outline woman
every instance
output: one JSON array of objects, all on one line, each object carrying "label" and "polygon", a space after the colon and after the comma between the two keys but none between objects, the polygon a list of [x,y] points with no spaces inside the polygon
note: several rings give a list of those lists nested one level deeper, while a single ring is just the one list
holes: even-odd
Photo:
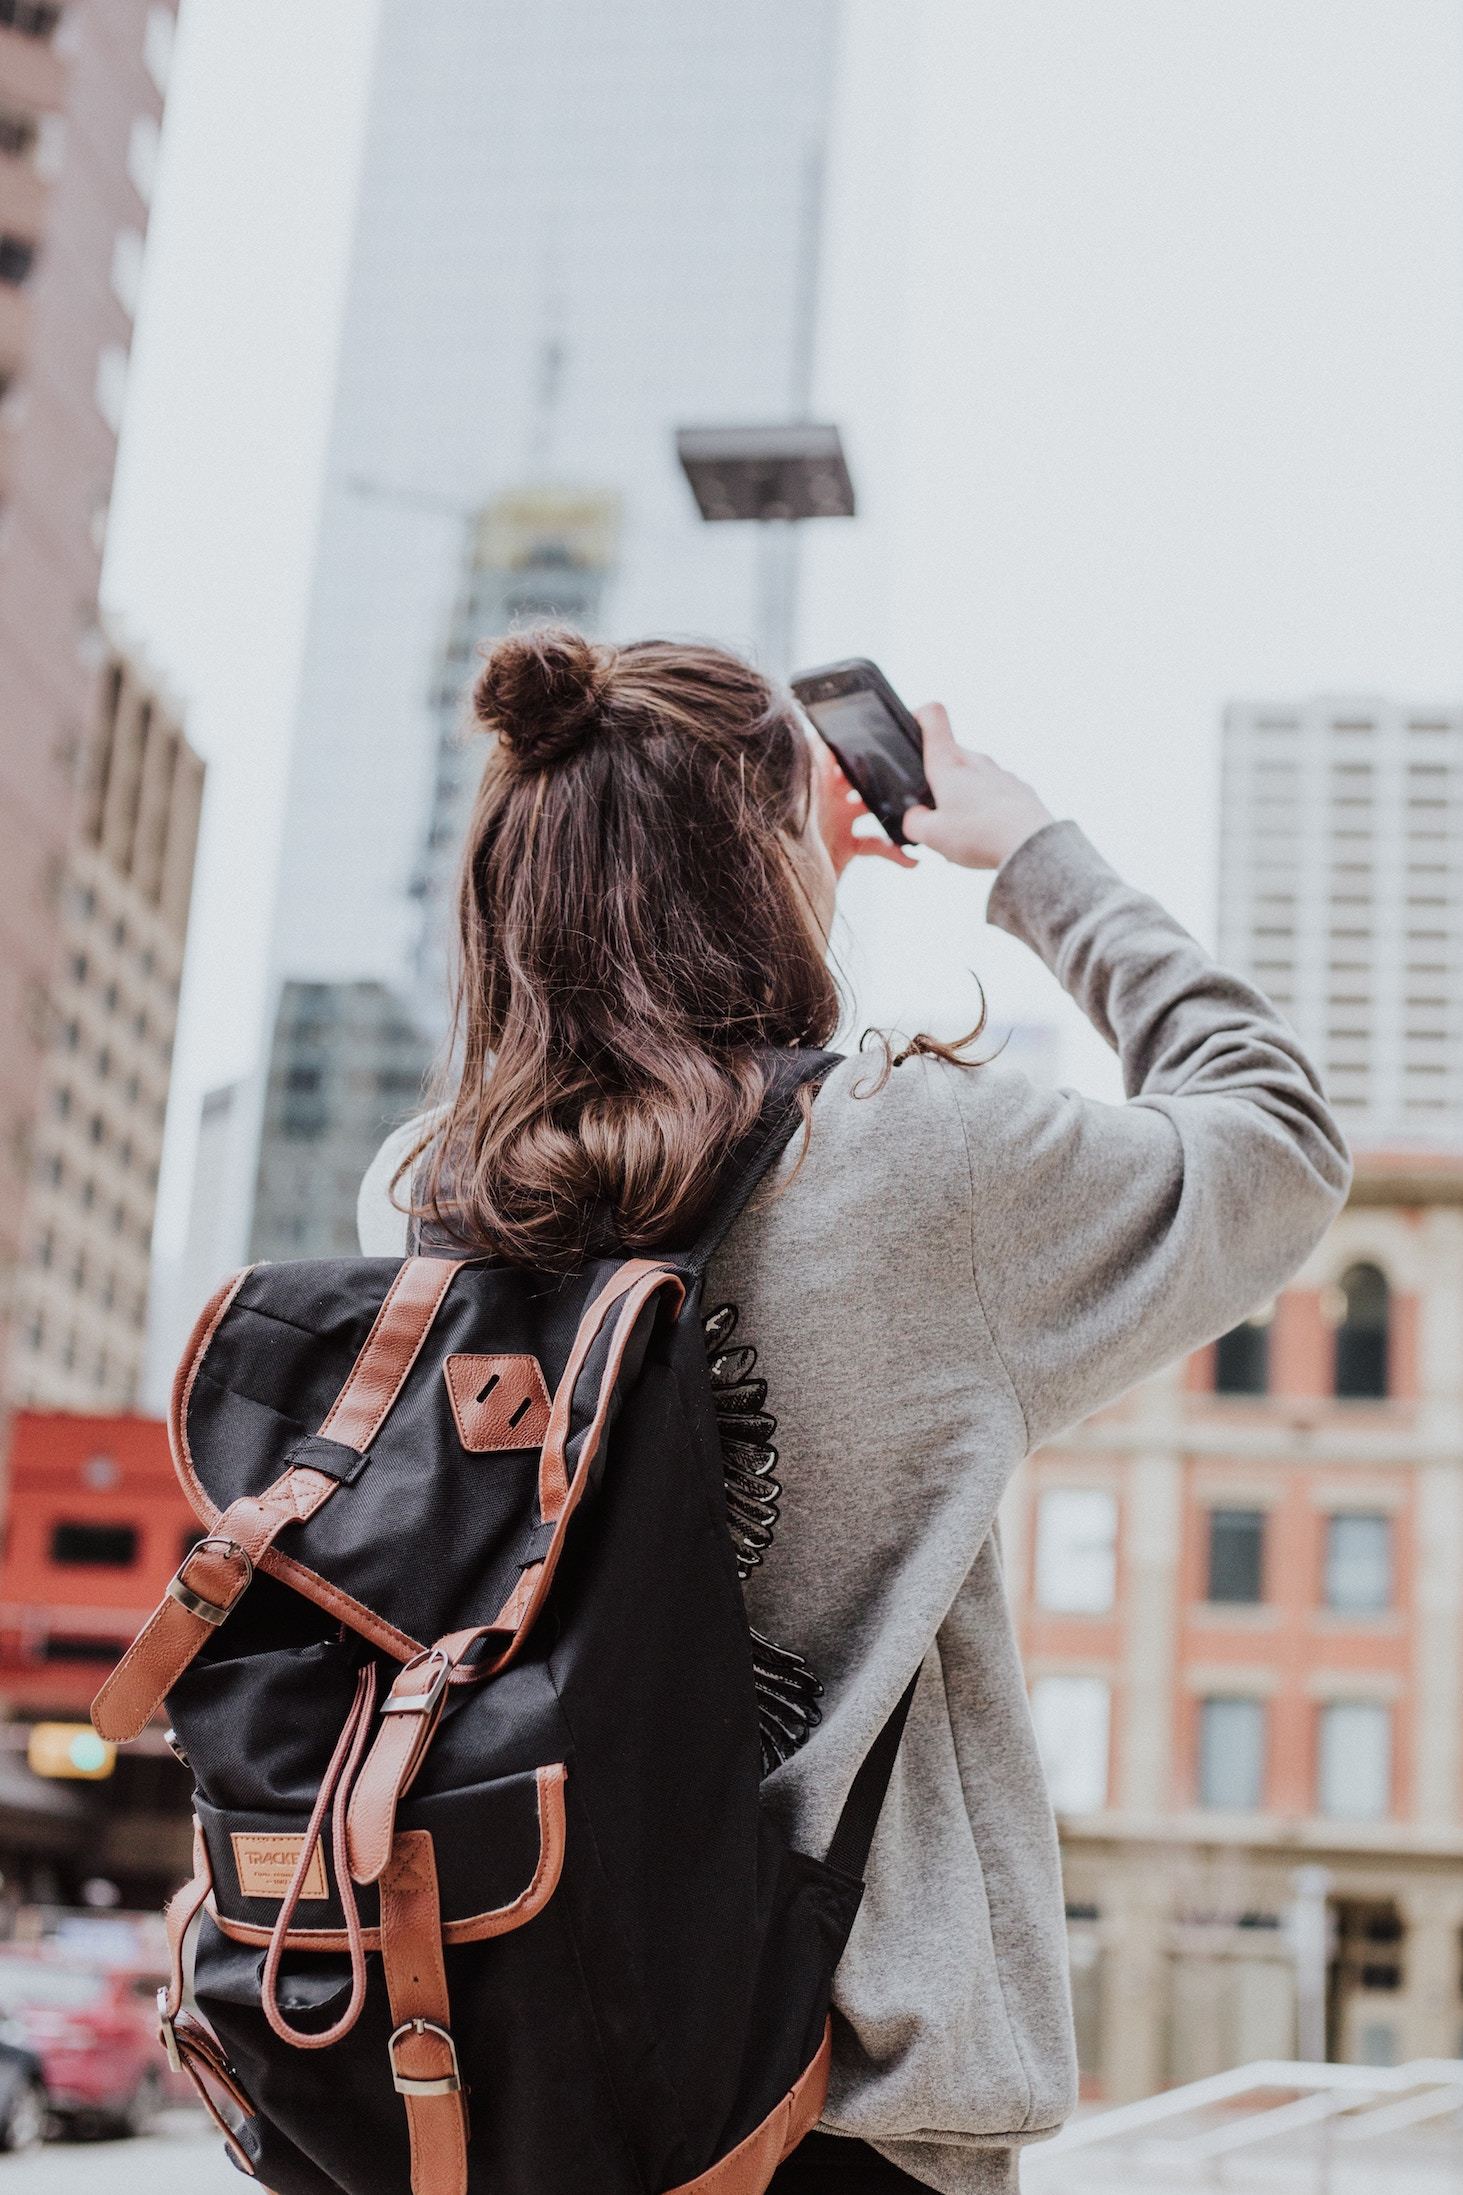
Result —
[{"label": "woman", "polygon": [[[1345,1195],[1349,1161],[1312,1069],[1265,998],[1215,965],[1161,908],[1117,878],[1071,822],[1055,822],[1029,786],[956,744],[942,707],[920,713],[933,808],[910,811],[907,836],[962,867],[997,871],[986,916],[1036,950],[1120,1056],[1129,1102],[1098,1104],[920,1038],[895,1064],[849,1058],[832,1069],[779,1168],[733,1228],[711,1269],[706,1305],[736,1305],[736,1342],[755,1349],[780,1452],[781,1516],[745,1586],[752,1624],[808,1666],[823,1690],[765,1788],[795,1846],[823,1850],[855,1768],[913,1672],[921,1679],[869,1867],[866,1899],[838,1975],[835,2067],[824,2126],[779,2171],[781,2193],[930,2186],[959,2195],[1014,2188],[1019,2145],[1060,2125],[1075,2092],[1058,1857],[1000,1580],[996,1505],[1023,1454],[1273,1297],[1316,1243]],[[637,1250],[685,1238],[719,1158],[756,1113],[767,1046],[826,1044],[839,1016],[825,957],[838,868],[871,846],[851,834],[857,803],[821,771],[789,700],[730,654],[663,642],[603,649],[569,633],[538,632],[500,641],[478,679],[476,713],[494,740],[471,821],[461,892],[461,986],[456,1069],[429,1139],[411,1127],[388,1140],[361,1190],[362,1249],[400,1255],[408,1222],[392,1184],[410,1178],[429,1217],[449,1202],[457,1232],[530,1263],[571,1264],[604,1225]]]}]

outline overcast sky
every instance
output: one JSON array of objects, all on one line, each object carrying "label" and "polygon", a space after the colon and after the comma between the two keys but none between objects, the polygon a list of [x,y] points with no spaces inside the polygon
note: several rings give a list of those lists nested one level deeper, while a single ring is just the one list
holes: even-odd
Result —
[{"label": "overcast sky", "polygon": [[[1016,766],[1203,935],[1213,934],[1218,716],[1226,698],[1365,690],[1424,700],[1463,698],[1463,0],[849,0],[829,202],[819,398],[847,433],[864,516],[810,542],[800,637],[805,658],[871,653],[913,702],[940,694],[965,738]],[[185,0],[106,576],[109,602],[182,699],[211,772],[163,1232],[176,1230],[198,1093],[252,1064],[259,1038],[272,867],[372,27],[373,0]],[[1054,986],[1009,942],[981,932],[971,880],[869,866],[850,892],[850,958],[867,1013],[950,1025],[969,1007],[974,966],[1003,1019],[1056,1013]],[[1101,1067],[1074,1041],[1068,1066],[1100,1088]]]}]

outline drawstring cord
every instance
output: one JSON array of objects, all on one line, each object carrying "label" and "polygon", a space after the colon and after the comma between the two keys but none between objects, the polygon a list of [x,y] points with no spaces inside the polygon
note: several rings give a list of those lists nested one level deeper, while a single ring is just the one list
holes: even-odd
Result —
[{"label": "drawstring cord", "polygon": [[[367,1663],[359,1674],[355,1698],[321,1784],[307,1830],[269,1942],[261,1983],[261,2008],[275,2036],[300,2049],[323,2049],[342,2039],[357,2024],[366,1994],[366,1962],[357,1902],[346,1853],[346,1813],[352,1786],[369,1734],[375,1707],[377,1681],[375,1663]],[[351,1970],[351,1995],[338,2020],[324,2032],[305,2032],[289,2024],[278,2005],[278,1978],[287,1938],[322,1831],[327,1808],[331,1813],[332,1848],[335,1882],[343,1910]]]}]

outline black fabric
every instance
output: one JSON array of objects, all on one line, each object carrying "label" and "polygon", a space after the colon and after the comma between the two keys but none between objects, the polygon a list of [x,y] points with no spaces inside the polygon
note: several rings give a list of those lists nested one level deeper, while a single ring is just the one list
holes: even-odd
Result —
[{"label": "black fabric", "polygon": [[763,1175],[774,1165],[802,1117],[798,1094],[808,1083],[821,1084],[840,1055],[808,1047],[768,1053],[764,1060],[767,1088],[759,1119],[723,1167],[719,1186],[692,1248],[679,1261],[688,1271],[701,1276]]},{"label": "black fabric", "polygon": [[776,2170],[767,2195],[928,2195],[927,2184],[903,2172],[867,2143],[813,2131]]},{"label": "black fabric", "polygon": [[862,1877],[919,1678],[918,1670],[893,1708],[857,1772],[840,1815],[827,1857],[829,1866],[854,1876]]},{"label": "black fabric", "polygon": [[[703,2174],[772,2112],[818,2051],[838,1964],[862,1896],[861,1871],[909,1701],[906,1693],[857,1778],[828,1856],[793,1851],[764,1805],[753,1649],[728,1525],[722,1450],[703,1336],[699,1278],[706,1258],[794,1127],[800,1084],[826,1070],[825,1055],[793,1055],[773,1073],[763,1118],[722,1182],[701,1240],[671,1262],[688,1283],[678,1314],[663,1295],[644,1307],[617,1368],[607,1426],[544,1608],[513,1665],[485,1683],[453,1688],[397,1821],[432,1834],[445,1921],[464,1927],[492,1911],[495,1932],[446,1947],[452,2030],[470,2096],[470,2195],[652,2195]],[[193,1768],[217,1915],[201,1925],[195,1991],[256,2107],[247,2135],[262,2181],[282,2195],[406,2195],[407,2130],[403,2105],[383,2073],[390,2017],[379,1956],[371,1953],[365,2013],[348,2037],[320,2052],[298,2052],[271,2033],[260,2006],[261,1948],[226,1936],[227,1925],[269,1928],[279,1905],[240,1882],[236,1837],[254,1836],[287,1872],[368,1660],[377,1661],[379,1698],[410,1648],[491,1619],[544,1543],[534,1449],[469,1455],[459,1441],[443,1364],[453,1353],[531,1354],[558,1387],[584,1314],[621,1262],[607,1257],[562,1280],[475,1260],[460,1268],[362,1468],[276,1544],[305,1569],[293,1587],[262,1573],[175,1688],[168,1705]],[[191,1385],[184,1427],[192,1467],[217,1508],[270,1484],[291,1457],[322,1453],[314,1434],[336,1396],[399,1268],[392,1259],[256,1268],[220,1319]],[[299,2024],[324,2029],[348,2001],[349,1967],[339,1952],[292,1948],[283,1961],[280,1996]],[[576,1472],[611,1360],[608,1328],[590,1347],[570,1402],[567,1467]],[[345,1916],[329,1838],[297,1927],[339,1931]],[[538,1771],[564,1769],[562,1869],[551,1867]],[[360,1890],[361,1919],[376,1923],[376,1892]],[[394,1659],[374,1623],[401,1639]]]}]

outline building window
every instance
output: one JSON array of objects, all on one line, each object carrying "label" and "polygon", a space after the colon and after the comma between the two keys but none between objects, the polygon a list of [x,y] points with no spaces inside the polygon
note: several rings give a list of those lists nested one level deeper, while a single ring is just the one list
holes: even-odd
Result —
[{"label": "building window", "polygon": [[1340,1317],[1335,1332],[1334,1393],[1344,1399],[1382,1399],[1389,1393],[1390,1289],[1383,1272],[1373,1264],[1358,1264],[1343,1275],[1338,1288]]},{"label": "building window", "polygon": [[55,31],[61,16],[60,4],[50,4],[50,0],[0,0],[0,26],[12,27],[23,35],[48,40]]},{"label": "building window", "polygon": [[1392,1601],[1391,1519],[1383,1513],[1341,1512],[1327,1517],[1324,1568],[1324,1596],[1326,1608],[1343,1613],[1369,1615],[1387,1610]]},{"label": "building window", "polygon": [[1263,1794],[1265,1759],[1266,1712],[1264,1701],[1240,1697],[1205,1698],[1200,1704],[1198,1797],[1203,1808],[1234,1812],[1253,1812],[1260,1807]]},{"label": "building window", "polygon": [[35,247],[32,242],[7,232],[0,235],[0,282],[12,286],[18,286],[24,283],[31,273],[35,257]]},{"label": "building window", "polygon": [[1035,1570],[1036,1602],[1041,1609],[1054,1613],[1101,1614],[1112,1609],[1115,1593],[1117,1508],[1115,1496],[1099,1489],[1053,1488],[1042,1493],[1038,1510]]},{"label": "building window", "polygon": [[1032,1688],[1031,1707],[1037,1743],[1053,1807],[1064,1815],[1100,1812],[1107,1805],[1110,1709],[1110,1688],[1106,1680],[1096,1676],[1050,1676],[1037,1679]]},{"label": "building window", "polygon": [[50,1550],[51,1560],[58,1565],[126,1568],[135,1562],[138,1550],[138,1532],[133,1526],[74,1522],[62,1522],[53,1527]]},{"label": "building window", "polygon": [[1209,1512],[1207,1563],[1206,1600],[1219,1604],[1258,1604],[1264,1600],[1264,1555],[1265,1513],[1257,1508],[1215,1508]]},{"label": "building window", "polygon": [[1338,1701],[1325,1704],[1320,1713],[1318,1755],[1318,1809],[1323,1815],[1338,1819],[1365,1821],[1384,1819],[1391,1809],[1391,1713],[1385,1704],[1367,1701]]},{"label": "building window", "polygon": [[1263,1396],[1269,1391],[1269,1341],[1271,1313],[1266,1311],[1253,1316],[1221,1336],[1216,1344],[1215,1363],[1215,1392],[1222,1395]]},{"label": "building window", "polygon": [[44,1662],[108,1664],[116,1662],[127,1650],[128,1642],[124,1639],[87,1635],[49,1634],[41,1642],[39,1658]]}]

